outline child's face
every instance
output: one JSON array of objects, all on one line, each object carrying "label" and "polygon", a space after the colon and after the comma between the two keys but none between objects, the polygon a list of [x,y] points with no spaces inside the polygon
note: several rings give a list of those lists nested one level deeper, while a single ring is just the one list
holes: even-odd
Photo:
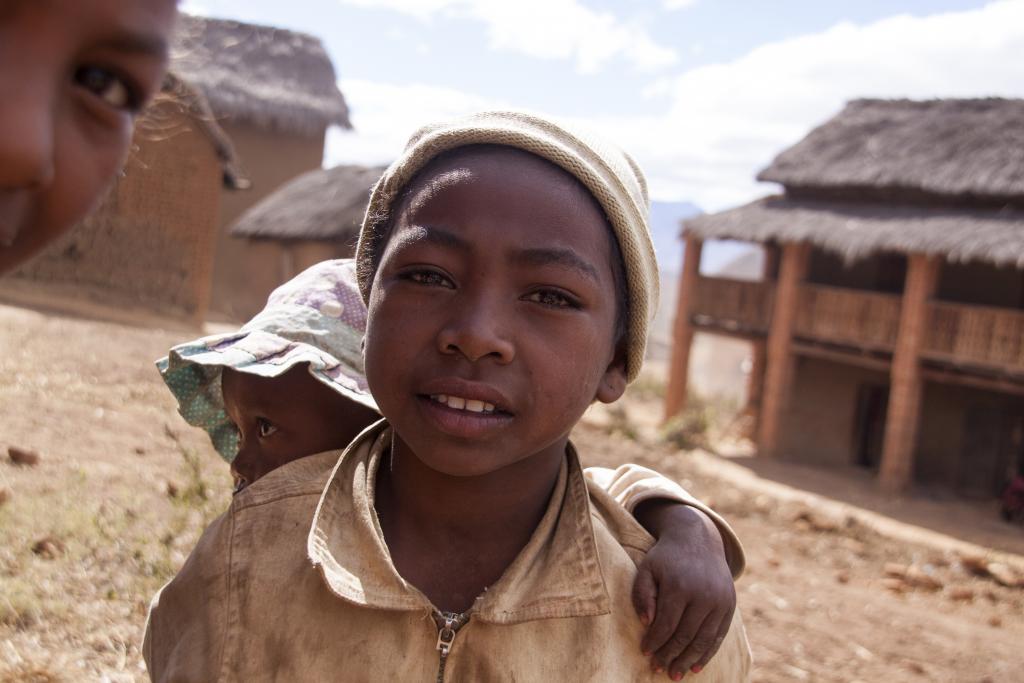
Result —
[{"label": "child's face", "polygon": [[373,395],[399,437],[426,466],[453,476],[483,475],[538,454],[563,450],[570,430],[593,400],[615,401],[625,388],[624,354],[615,347],[616,296],[610,232],[600,207],[574,178],[540,158],[514,149],[486,148],[465,151],[428,167],[400,207],[372,285],[365,349],[366,374]]},{"label": "child's face", "polygon": [[0,145],[0,274],[28,258],[77,222],[92,208],[123,164],[130,143],[135,116],[159,88],[167,62],[168,43],[176,13],[176,0],[1,0],[0,5]]},{"label": "child's face", "polygon": [[237,489],[252,483],[276,468],[302,457],[347,446],[357,434],[379,417],[375,412],[342,396],[311,376],[306,365],[302,364],[277,377],[266,378],[225,368],[222,379],[222,390],[226,411],[239,432],[239,450],[231,465]]}]

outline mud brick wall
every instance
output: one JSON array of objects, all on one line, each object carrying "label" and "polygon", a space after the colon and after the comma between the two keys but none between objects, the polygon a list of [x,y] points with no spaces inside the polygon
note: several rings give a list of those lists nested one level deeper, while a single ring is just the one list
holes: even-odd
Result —
[{"label": "mud brick wall", "polygon": [[139,128],[124,172],[99,208],[76,229],[14,274],[14,278],[41,288],[49,288],[71,308],[78,297],[103,306],[134,309],[201,323],[209,302],[223,172],[210,141],[173,102],[167,102]]}]

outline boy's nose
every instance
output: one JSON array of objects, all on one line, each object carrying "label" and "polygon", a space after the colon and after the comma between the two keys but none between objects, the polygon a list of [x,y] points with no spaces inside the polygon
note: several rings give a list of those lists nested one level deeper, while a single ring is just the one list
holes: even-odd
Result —
[{"label": "boy's nose", "polygon": [[499,311],[485,305],[478,305],[457,309],[438,335],[438,345],[441,352],[447,354],[459,354],[472,362],[487,358],[491,358],[499,363],[504,364],[511,362],[515,355],[514,345],[507,331],[507,325]]},{"label": "boy's nose", "polygon": [[9,83],[9,78],[0,79],[5,87],[0,89],[5,94],[0,100],[0,190],[31,189],[47,185],[53,179],[55,160],[54,156],[55,110],[53,99],[42,85],[19,79],[14,83]]}]

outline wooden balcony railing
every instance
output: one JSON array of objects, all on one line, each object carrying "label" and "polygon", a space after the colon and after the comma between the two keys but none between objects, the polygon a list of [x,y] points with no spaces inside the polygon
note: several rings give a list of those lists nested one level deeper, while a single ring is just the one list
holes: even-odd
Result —
[{"label": "wooden balcony railing", "polygon": [[890,351],[895,347],[899,328],[901,297],[893,295],[816,285],[803,285],[800,289],[794,332],[795,336],[864,348]]},{"label": "wooden balcony railing", "polygon": [[1024,369],[1024,311],[981,306],[934,302],[930,307],[928,327],[924,343],[923,355],[938,360],[969,363],[1000,368]]},{"label": "wooden balcony railing", "polygon": [[696,323],[738,333],[762,335],[767,333],[771,316],[774,287],[772,283],[760,281],[750,281],[709,277],[700,277],[697,281],[692,311],[692,317]]},{"label": "wooden balcony railing", "polygon": [[[923,358],[971,366],[1024,371],[1024,310],[1018,310],[935,301],[929,304],[928,321],[921,353]],[[799,291],[794,329],[794,337],[874,350],[892,351],[896,348],[901,312],[901,296],[818,285],[802,284]],[[697,281],[693,302],[692,319],[697,325],[745,335],[765,335],[769,329],[775,292],[773,282],[747,281],[702,276]]]}]

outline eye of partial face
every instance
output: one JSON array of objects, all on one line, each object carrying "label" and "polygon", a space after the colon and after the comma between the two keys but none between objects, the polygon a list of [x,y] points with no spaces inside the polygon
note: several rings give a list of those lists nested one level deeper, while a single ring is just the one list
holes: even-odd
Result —
[{"label": "eye of partial face", "polygon": [[278,428],[272,423],[264,418],[257,418],[257,427],[258,433],[261,438],[265,438],[270,436],[277,432]]},{"label": "eye of partial face", "polygon": [[75,83],[110,107],[136,114],[142,108],[143,98],[135,87],[124,78],[109,69],[90,65],[79,67],[75,72],[74,77]]}]

